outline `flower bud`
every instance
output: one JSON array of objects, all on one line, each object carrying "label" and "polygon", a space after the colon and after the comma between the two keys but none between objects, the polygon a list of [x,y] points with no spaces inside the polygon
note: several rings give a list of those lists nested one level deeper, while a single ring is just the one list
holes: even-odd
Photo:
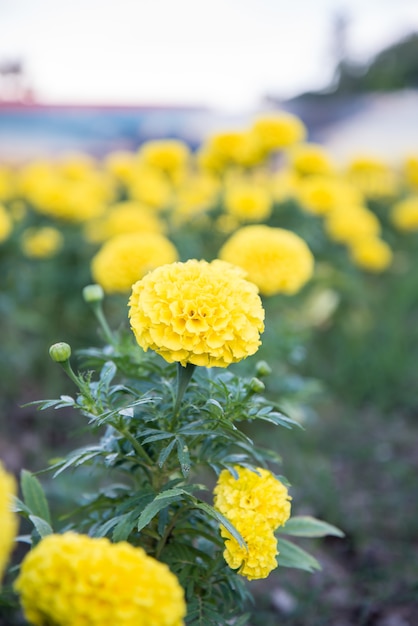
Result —
[{"label": "flower bud", "polygon": [[82,292],[85,302],[89,303],[93,303],[102,301],[104,297],[104,293],[103,289],[100,285],[96,284],[91,284],[84,287]]},{"label": "flower bud", "polygon": [[71,349],[70,345],[64,342],[60,342],[52,345],[49,350],[49,353],[52,360],[58,363],[63,363],[70,359],[71,353]]},{"label": "flower bud", "polygon": [[256,365],[256,372],[257,376],[267,376],[271,374],[272,373],[272,369],[271,368],[266,361],[259,361]]},{"label": "flower bud", "polygon": [[263,382],[254,376],[250,381],[249,383],[249,387],[252,392],[257,393],[261,393],[265,390],[265,386]]}]

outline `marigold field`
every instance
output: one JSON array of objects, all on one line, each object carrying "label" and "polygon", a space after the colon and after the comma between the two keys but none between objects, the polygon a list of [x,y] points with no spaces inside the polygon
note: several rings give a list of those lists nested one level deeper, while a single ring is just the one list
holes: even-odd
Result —
[{"label": "marigold field", "polygon": [[[104,340],[112,345],[113,330],[130,331],[144,353],[153,352],[169,363],[231,372],[251,379],[252,393],[263,393],[297,424],[278,433],[249,419],[242,427],[245,434],[280,455],[289,488],[264,468],[256,474],[238,461],[232,474],[223,469],[214,488],[214,506],[245,537],[247,551],[226,526],[220,526],[226,564],[244,576],[255,602],[249,626],[413,626],[418,623],[417,502],[418,332],[418,151],[392,163],[369,154],[356,154],[346,163],[337,162],[325,146],[311,142],[301,119],[281,112],[257,116],[248,127],[211,133],[194,152],[180,139],[146,141],[135,151],[113,151],[99,159],[83,153],[0,166],[0,306],[2,326],[0,353],[0,458],[7,471],[0,470],[0,568],[5,572],[0,602],[0,625],[50,624],[36,602],[49,603],[49,595],[58,594],[54,626],[63,626],[73,609],[81,626],[87,603],[101,624],[100,611],[113,611],[114,624],[174,625],[189,624],[180,584],[165,564],[149,563],[149,579],[141,578],[147,553],[134,554],[132,546],[110,543],[111,534],[104,531],[99,548],[92,539],[67,533],[52,536],[34,548],[14,587],[17,568],[29,546],[14,541],[17,523],[7,504],[19,490],[17,483],[22,468],[38,473],[70,450],[93,442],[92,432],[68,404],[59,413],[50,407],[42,413],[29,403],[72,393],[63,370],[49,359],[48,348],[59,341],[70,345],[73,353],[90,347],[93,362]],[[292,514],[319,518],[341,530],[344,536],[302,538],[300,544],[323,564],[318,573],[277,566],[275,532],[288,521],[292,501]],[[114,567],[138,569],[137,584],[122,588],[108,579],[97,597],[81,562],[76,566],[78,579],[92,595],[71,610],[71,576],[58,587],[41,562],[42,550],[64,572],[73,551],[84,550],[93,577]],[[67,501],[96,488],[88,470],[75,479],[63,473],[58,483],[40,472],[53,517],[65,521]],[[150,609],[130,600],[147,583],[157,599]],[[103,308],[106,318],[101,328],[88,306],[104,295]],[[161,600],[155,580],[167,578],[167,594]],[[15,604],[20,587],[26,618]],[[20,523],[20,534],[32,533],[25,518]],[[118,562],[116,550],[126,551],[126,564]],[[127,598],[122,609],[116,598],[123,592]]]}]

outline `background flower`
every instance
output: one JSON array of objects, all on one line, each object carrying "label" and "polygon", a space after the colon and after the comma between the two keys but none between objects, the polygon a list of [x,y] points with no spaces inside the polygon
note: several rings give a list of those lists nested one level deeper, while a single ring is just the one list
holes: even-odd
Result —
[{"label": "background flower", "polygon": [[0,461],[0,526],[1,530],[0,537],[0,581],[11,553],[18,527],[17,516],[11,511],[12,500],[16,493],[16,486],[14,477],[5,470]]}]

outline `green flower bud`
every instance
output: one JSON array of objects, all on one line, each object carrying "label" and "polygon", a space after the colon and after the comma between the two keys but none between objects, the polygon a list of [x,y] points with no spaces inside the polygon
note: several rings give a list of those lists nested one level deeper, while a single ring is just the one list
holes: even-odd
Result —
[{"label": "green flower bud", "polygon": [[103,289],[100,285],[96,284],[91,284],[84,287],[82,292],[85,302],[89,303],[93,303],[102,301],[104,297],[104,293]]},{"label": "green flower bud", "polygon": [[271,374],[272,373],[272,369],[271,368],[266,361],[259,361],[256,365],[256,374],[259,376],[267,376]]},{"label": "green flower bud", "polygon": [[254,392],[255,393],[260,393],[264,391],[265,390],[265,386],[263,382],[254,376],[250,381],[249,386],[250,390]]},{"label": "green flower bud", "polygon": [[52,360],[58,363],[63,363],[69,360],[71,353],[71,349],[70,345],[64,342],[60,342],[52,345],[49,350],[49,353]]}]

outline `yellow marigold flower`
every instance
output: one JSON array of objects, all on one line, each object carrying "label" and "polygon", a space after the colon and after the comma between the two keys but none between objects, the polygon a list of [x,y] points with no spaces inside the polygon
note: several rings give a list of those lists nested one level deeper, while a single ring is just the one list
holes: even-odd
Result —
[{"label": "yellow marigold flower", "polygon": [[305,241],[293,232],[279,228],[274,228],[264,225],[253,225],[241,228],[228,239],[219,252],[219,257],[223,260],[243,268],[247,273],[247,279],[255,283],[263,295],[270,296],[278,293],[295,294],[312,277],[314,266],[314,258]]},{"label": "yellow marigold flower", "polygon": [[224,200],[226,210],[232,215],[242,221],[254,222],[266,220],[271,214],[272,210],[272,198],[267,188],[261,185],[247,181],[241,181],[234,183],[229,183],[225,191]]},{"label": "yellow marigold flower", "polygon": [[139,345],[145,350],[152,349],[169,362],[178,361],[184,366],[188,363],[209,367],[227,367],[230,363],[239,361],[256,352],[261,342],[259,336],[264,329],[264,311],[255,285],[243,279],[243,271],[227,263],[217,260],[210,263],[193,259],[183,263],[175,263],[158,268],[133,285],[129,313],[131,326]]},{"label": "yellow marigold flower", "polygon": [[148,272],[159,266],[176,261],[178,256],[175,246],[163,235],[156,233],[133,233],[116,236],[106,241],[101,248],[93,258],[91,264],[91,270],[94,281],[103,287],[107,293],[125,293],[129,292],[133,284],[140,279]]},{"label": "yellow marigold flower", "polygon": [[157,233],[162,233],[164,229],[163,224],[154,211],[138,202],[130,201],[125,201],[112,206],[107,211],[103,218],[87,223],[85,229],[85,234],[88,240],[92,242],[100,242],[118,235],[137,232],[140,233],[150,232]]},{"label": "yellow marigold flower", "polygon": [[350,247],[350,254],[352,259],[355,264],[363,268],[372,272],[380,272],[385,270],[392,263],[393,254],[389,245],[384,241],[376,237],[370,237],[355,241]]},{"label": "yellow marigold flower", "polygon": [[134,172],[134,176],[127,186],[131,199],[136,200],[155,209],[164,209],[171,203],[172,197],[172,188],[164,173],[154,168],[142,166],[137,166]]},{"label": "yellow marigold flower", "polygon": [[253,125],[253,130],[264,150],[268,152],[290,147],[294,144],[304,140],[306,136],[306,129],[302,121],[297,117],[288,113],[280,112],[282,113],[275,113],[267,114],[258,118]]},{"label": "yellow marigold flower", "polygon": [[4,207],[0,204],[0,243],[6,240],[9,236],[12,230],[13,226],[12,220],[9,214]]},{"label": "yellow marigold flower", "polygon": [[324,147],[318,144],[310,143],[305,143],[294,147],[289,152],[290,164],[297,173],[301,175],[309,175],[313,174],[318,175],[325,175],[334,173],[335,169],[335,166],[330,156]]},{"label": "yellow marigold flower", "polygon": [[137,156],[134,152],[120,150],[109,153],[104,160],[104,169],[109,172],[119,181],[123,183],[127,183],[133,179],[135,167],[137,160]]},{"label": "yellow marigold flower", "polygon": [[244,467],[234,466],[235,470],[238,474],[238,479],[234,477],[231,472],[225,469],[220,474],[214,492],[215,496],[214,505],[219,511],[229,519],[231,514],[239,516],[240,511],[252,511],[266,520],[269,526],[273,531],[284,525],[289,518],[291,509],[290,497],[286,486],[269,471],[263,468],[257,468],[256,472]]},{"label": "yellow marigold flower", "polygon": [[95,169],[96,165],[93,157],[84,153],[77,154],[70,154],[66,156],[60,161],[57,164],[58,171],[66,177],[75,180],[80,180],[90,175]]},{"label": "yellow marigold flower", "polygon": [[169,175],[175,175],[178,171],[183,170],[187,167],[190,157],[190,151],[187,145],[183,141],[172,139],[162,140],[154,140],[148,141],[141,145],[138,152],[138,156],[139,162],[145,166],[161,170]]},{"label": "yellow marigold flower", "polygon": [[16,591],[20,594],[21,602],[26,619],[35,626],[44,626],[48,624],[61,626],[183,626],[186,609],[183,590],[176,577],[166,565],[147,555],[144,550],[124,542],[113,544],[106,538],[93,538],[69,532],[61,535],[48,535],[23,560],[20,574],[15,584]]},{"label": "yellow marigold flower", "polygon": [[198,154],[198,161],[201,167],[208,170],[221,172],[225,167],[232,165],[252,166],[261,162],[264,158],[264,152],[256,134],[250,130],[230,130],[212,134],[206,141],[201,148]]},{"label": "yellow marigold flower", "polygon": [[297,191],[297,197],[301,204],[303,209],[310,213],[321,215],[329,212],[339,207],[343,207],[349,204],[360,204],[363,200],[361,192],[352,184],[331,177],[323,176],[314,175],[304,177],[299,183]]},{"label": "yellow marigold flower", "polygon": [[223,554],[226,562],[230,567],[249,580],[262,579],[267,577],[278,565],[277,558],[278,553],[276,536],[266,520],[262,516],[251,510],[239,510],[230,514],[228,518],[245,541],[246,546],[240,546],[238,541],[221,525],[221,534],[225,541],[225,549]]},{"label": "yellow marigold flower", "polygon": [[15,538],[18,528],[17,516],[11,511],[12,501],[17,492],[16,483],[14,477],[5,470],[2,463],[0,461],[0,526],[1,530],[0,537],[0,583],[13,548]]},{"label": "yellow marigold flower", "polygon": [[355,185],[356,185],[367,198],[377,198],[392,197],[398,192],[399,186],[399,182],[397,174],[393,171],[387,163],[377,158],[366,156],[360,156],[351,160],[347,167],[347,178]]},{"label": "yellow marigold flower", "polygon": [[52,227],[42,227],[38,228],[30,228],[25,230],[22,234],[21,244],[24,255],[30,258],[38,258],[40,259],[53,257],[63,245],[63,237],[60,231]]},{"label": "yellow marigold flower", "polygon": [[410,196],[396,203],[392,208],[391,215],[391,219],[394,225],[401,231],[414,231],[418,230],[418,195]]},{"label": "yellow marigold flower", "polygon": [[379,235],[381,228],[380,223],[376,215],[365,207],[355,205],[353,206],[347,206],[338,210],[333,211],[326,216],[325,227],[330,237],[336,241],[347,244],[360,239],[368,237],[374,237]]}]

